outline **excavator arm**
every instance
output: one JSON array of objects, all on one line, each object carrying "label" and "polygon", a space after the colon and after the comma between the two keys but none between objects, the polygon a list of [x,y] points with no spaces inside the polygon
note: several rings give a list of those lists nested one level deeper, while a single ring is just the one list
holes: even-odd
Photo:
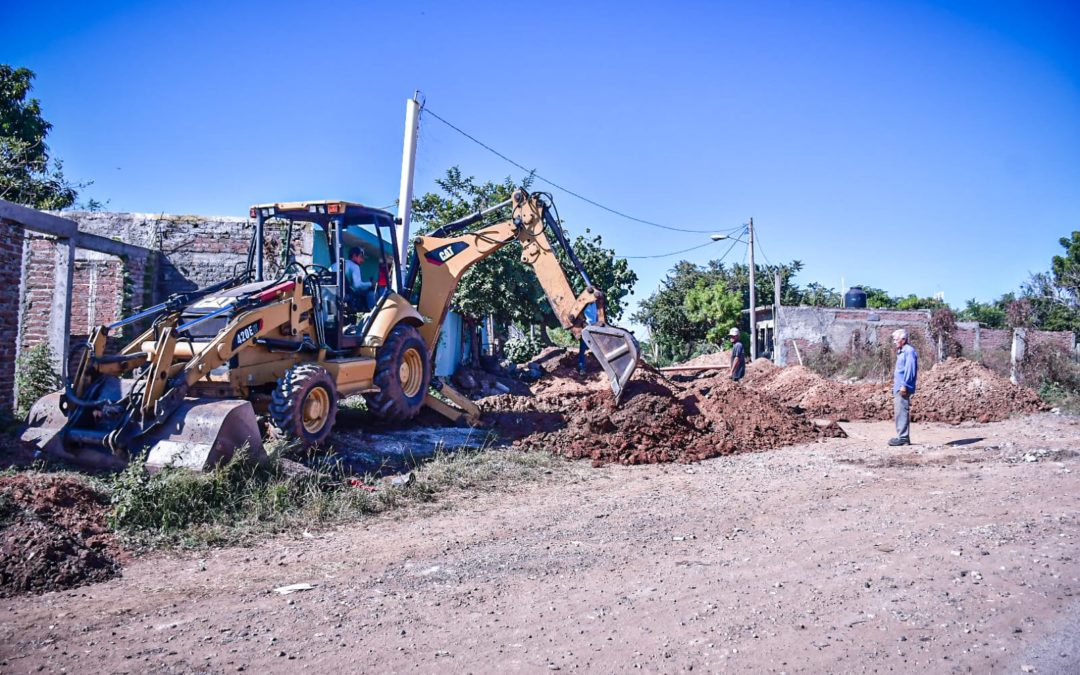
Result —
[{"label": "excavator arm", "polygon": [[[434,348],[457,286],[464,274],[474,265],[515,240],[521,244],[521,260],[533,269],[560,324],[586,343],[607,373],[617,403],[638,362],[639,348],[632,334],[625,330],[607,324],[604,294],[594,287],[568,243],[560,225],[547,208],[542,196],[518,189],[508,201],[449,224],[415,240],[415,256],[406,285],[410,292],[419,271],[421,283],[418,311],[429,321],[419,330],[430,350]],[[575,294],[549,237],[549,231],[564,250],[584,282],[585,290],[580,294]],[[471,231],[460,232],[482,220],[492,211],[512,205],[512,214],[509,219]],[[595,325],[589,325],[584,316],[585,307],[594,303],[599,317]]]}]

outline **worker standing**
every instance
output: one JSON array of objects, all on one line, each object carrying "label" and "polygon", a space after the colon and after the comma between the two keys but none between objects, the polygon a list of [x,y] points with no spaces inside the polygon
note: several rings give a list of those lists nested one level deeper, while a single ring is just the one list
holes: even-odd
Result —
[{"label": "worker standing", "polygon": [[897,353],[893,387],[895,424],[897,436],[889,441],[889,446],[900,446],[910,444],[910,399],[915,392],[918,367],[918,359],[916,350],[908,343],[908,332],[904,329],[898,329],[891,334]]},{"label": "worker standing", "polygon": [[[595,325],[598,320],[598,312],[595,303],[590,303],[583,309],[583,314],[587,326]],[[586,345],[583,339],[579,339],[579,351],[577,367],[579,374],[584,374],[586,370],[585,365]]]},{"label": "worker standing", "polygon": [[746,360],[744,347],[739,339],[740,335],[740,330],[736,327],[732,327],[729,332],[732,342],[730,375],[732,380],[737,382],[744,377]]}]

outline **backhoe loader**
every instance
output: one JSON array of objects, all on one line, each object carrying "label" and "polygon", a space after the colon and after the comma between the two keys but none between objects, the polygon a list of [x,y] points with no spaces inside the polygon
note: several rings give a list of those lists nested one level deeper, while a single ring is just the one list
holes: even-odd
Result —
[{"label": "backhoe loader", "polygon": [[[244,444],[255,461],[264,459],[259,419],[306,445],[326,444],[333,427],[339,399],[362,393],[374,415],[388,420],[409,421],[426,405],[453,419],[474,421],[480,413],[475,404],[432,375],[433,352],[457,284],[469,268],[509,243],[520,242],[522,261],[534,269],[560,324],[585,341],[609,377],[616,402],[638,363],[639,348],[631,333],[607,324],[603,292],[593,286],[550,208],[549,196],[517,190],[510,199],[416,238],[402,276],[394,218],[386,211],[344,201],[311,201],[254,205],[249,212],[256,224],[245,267],[238,275],[208,288],[183,294],[91,332],[80,363],[63,390],[44,397],[33,406],[23,437],[53,456],[84,465],[118,469],[145,450],[147,466],[179,465],[204,470],[230,458]],[[345,251],[357,245],[367,250],[378,279],[375,305],[355,312],[346,281]],[[269,223],[277,223],[285,231],[278,275],[268,278],[263,235]],[[115,353],[106,353],[110,332],[142,323],[150,326]],[[312,227],[313,253],[311,265],[298,260],[294,244],[301,227]],[[556,255],[557,243],[583,280],[584,291],[576,296]],[[494,224],[470,229],[506,207],[512,216]],[[587,326],[583,312],[590,303],[597,307],[598,322]]]}]

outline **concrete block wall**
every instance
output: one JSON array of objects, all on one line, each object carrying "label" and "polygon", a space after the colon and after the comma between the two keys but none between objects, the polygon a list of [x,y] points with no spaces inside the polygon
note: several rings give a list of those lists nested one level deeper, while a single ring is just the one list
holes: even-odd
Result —
[{"label": "concrete block wall", "polygon": [[929,310],[886,310],[830,308],[799,306],[795,307],[783,306],[780,315],[780,335],[783,343],[778,351],[778,363],[798,363],[793,344],[798,344],[798,350],[803,359],[828,344],[834,351],[848,351],[857,345],[873,348],[879,345],[890,345],[892,331],[901,328],[908,329],[914,343],[930,345],[928,333]]},{"label": "concrete block wall", "polygon": [[[804,359],[827,343],[833,350],[846,351],[859,344],[869,346],[890,345],[892,332],[899,328],[907,329],[913,345],[928,359],[936,359],[936,344],[929,332],[930,310],[883,310],[804,307],[782,307],[780,328],[783,344],[780,354],[781,363],[795,363],[794,345],[798,345],[799,352]],[[974,322],[958,322],[956,335],[965,356],[973,358],[978,354],[986,355],[999,352],[1007,354],[1012,350],[1013,330],[981,328]],[[1029,344],[1052,344],[1069,353],[1075,351],[1075,337],[1072,332],[1046,331],[1028,331]]]},{"label": "concrete block wall", "polygon": [[19,337],[19,306],[22,277],[24,234],[22,227],[16,223],[0,218],[0,285],[6,292],[0,294],[0,412],[10,412],[14,406],[14,379]]}]

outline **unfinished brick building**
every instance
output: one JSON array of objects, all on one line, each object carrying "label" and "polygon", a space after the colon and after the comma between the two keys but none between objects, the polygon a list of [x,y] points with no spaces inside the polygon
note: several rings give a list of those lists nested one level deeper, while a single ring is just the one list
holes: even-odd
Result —
[{"label": "unfinished brick building", "polygon": [[[16,356],[36,344],[49,343],[56,357],[57,371],[75,359],[92,327],[111,322],[176,293],[191,290],[219,281],[244,264],[254,224],[243,218],[111,213],[63,213],[63,217],[0,201],[0,279],[20,291],[0,297],[0,411],[13,408]],[[310,252],[310,236],[304,239],[305,252]]]}]

